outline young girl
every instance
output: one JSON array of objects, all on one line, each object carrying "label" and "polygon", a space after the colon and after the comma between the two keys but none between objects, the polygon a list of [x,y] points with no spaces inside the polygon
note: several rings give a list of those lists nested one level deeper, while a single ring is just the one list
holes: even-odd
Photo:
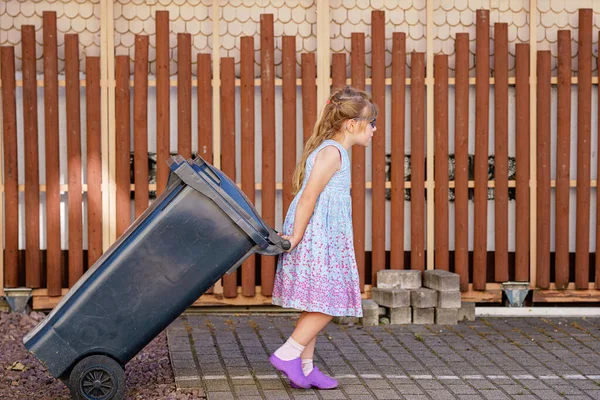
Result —
[{"label": "young girl", "polygon": [[325,375],[313,366],[313,355],[317,335],[329,322],[333,316],[349,316],[362,317],[362,304],[353,241],[350,186],[351,180],[351,168],[348,151],[354,145],[368,146],[376,129],[375,124],[377,109],[365,92],[347,87],[332,94],[325,106],[319,120],[306,144],[301,161],[297,166],[293,178],[295,197],[291,204],[283,225],[282,236],[291,242],[291,249],[279,257],[274,286],[273,304],[303,311],[291,336],[270,358],[272,365],[288,377],[293,387],[331,389],[337,387],[337,381]]}]

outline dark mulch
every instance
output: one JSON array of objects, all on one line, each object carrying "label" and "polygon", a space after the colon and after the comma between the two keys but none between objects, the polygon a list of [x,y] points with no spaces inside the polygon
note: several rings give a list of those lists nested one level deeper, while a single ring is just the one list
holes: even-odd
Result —
[{"label": "dark mulch", "polygon": [[[24,336],[46,317],[45,313],[34,312],[30,314],[21,314],[0,312],[0,399],[12,399],[16,400],[31,399],[47,400],[70,399],[69,391],[61,381],[53,378],[46,370],[36,357],[27,351],[22,342]],[[125,370],[127,386],[127,392],[126,399],[188,400],[205,398],[201,390],[186,391],[176,390],[175,383],[168,352],[166,333],[164,332],[159,335],[149,344],[132,360],[128,363]]]}]

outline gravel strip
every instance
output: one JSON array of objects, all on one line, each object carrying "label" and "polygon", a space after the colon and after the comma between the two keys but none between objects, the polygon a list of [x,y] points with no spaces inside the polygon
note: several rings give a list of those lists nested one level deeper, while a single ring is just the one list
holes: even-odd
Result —
[{"label": "gravel strip", "polygon": [[[20,314],[0,312],[0,399],[20,400],[24,399],[55,400],[70,399],[69,391],[61,381],[53,378],[46,370],[36,357],[27,351],[22,342],[24,336],[46,317],[45,313],[35,312],[28,314]],[[125,370],[127,386],[126,399],[181,400],[201,399],[206,398],[201,390],[176,390],[167,344],[166,333],[162,332],[133,359],[128,363]]]}]

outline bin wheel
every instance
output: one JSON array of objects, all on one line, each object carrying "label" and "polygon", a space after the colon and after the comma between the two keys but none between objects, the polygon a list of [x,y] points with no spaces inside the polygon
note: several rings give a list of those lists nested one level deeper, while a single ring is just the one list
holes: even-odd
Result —
[{"label": "bin wheel", "polygon": [[125,378],[123,369],[120,364],[110,357],[99,355],[94,355],[85,358],[78,362],[71,372],[69,379],[69,388],[73,399],[78,400],[122,400],[125,394]]}]

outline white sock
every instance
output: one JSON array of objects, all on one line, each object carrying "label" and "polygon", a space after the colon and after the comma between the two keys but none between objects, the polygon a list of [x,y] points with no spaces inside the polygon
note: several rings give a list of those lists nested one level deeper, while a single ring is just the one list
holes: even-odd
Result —
[{"label": "white sock", "polygon": [[307,376],[312,372],[313,368],[313,359],[302,359],[302,369],[305,376]]},{"label": "white sock", "polygon": [[284,361],[288,361],[300,357],[301,354],[305,347],[297,342],[291,337],[279,348],[274,352],[275,356]]}]

